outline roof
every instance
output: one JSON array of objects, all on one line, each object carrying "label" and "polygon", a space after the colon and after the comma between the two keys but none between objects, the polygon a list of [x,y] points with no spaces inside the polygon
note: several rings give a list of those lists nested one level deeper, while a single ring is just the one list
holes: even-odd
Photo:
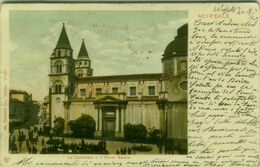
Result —
[{"label": "roof", "polygon": [[55,49],[70,49],[72,50],[69,40],[69,39],[67,35],[64,23],[63,24],[63,25],[58,41],[56,46]]},{"label": "roof", "polygon": [[187,23],[183,25],[177,30],[177,35],[174,40],[169,43],[166,48],[163,55],[164,57],[171,56],[187,56],[188,40],[188,25]]},{"label": "roof", "polygon": [[86,47],[84,41],[84,39],[82,39],[82,43],[81,46],[78,56],[77,60],[78,59],[89,59],[89,58]]},{"label": "roof", "polygon": [[24,102],[20,100],[15,98],[11,98],[10,101],[10,102],[15,103],[24,103]]},{"label": "roof", "polygon": [[28,94],[26,91],[22,90],[17,90],[11,89],[9,92],[12,94]]},{"label": "roof", "polygon": [[91,76],[82,78],[78,78],[78,82],[81,83],[85,82],[89,83],[90,82],[116,82],[129,81],[152,80],[161,80],[159,79],[163,76],[162,75],[161,73],[151,73],[149,74],[136,74],[124,75],[120,75],[102,76]]},{"label": "roof", "polygon": [[101,98],[97,98],[95,102],[97,103],[101,102],[108,103],[114,102],[118,102],[122,101],[112,96],[106,95],[108,96],[105,96]]}]

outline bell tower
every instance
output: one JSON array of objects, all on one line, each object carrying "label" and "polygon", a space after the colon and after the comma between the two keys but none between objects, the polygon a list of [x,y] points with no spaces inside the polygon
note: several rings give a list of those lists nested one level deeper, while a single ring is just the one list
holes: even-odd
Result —
[{"label": "bell tower", "polygon": [[49,83],[49,105],[50,103],[49,109],[51,117],[50,123],[53,128],[54,126],[54,122],[53,122],[56,118],[60,117],[65,119],[66,117],[66,112],[68,108],[68,105],[74,90],[74,83],[75,77],[74,73],[75,69],[74,70],[75,61],[73,58],[73,50],[71,47],[69,39],[67,35],[64,23],[57,43],[50,58],[50,62]]},{"label": "bell tower", "polygon": [[93,69],[91,67],[91,61],[88,55],[88,54],[84,41],[84,39],[82,39],[82,42],[80,50],[78,54],[78,56],[76,62],[76,70],[75,72],[77,77],[80,78],[90,76],[94,75],[93,74]]}]

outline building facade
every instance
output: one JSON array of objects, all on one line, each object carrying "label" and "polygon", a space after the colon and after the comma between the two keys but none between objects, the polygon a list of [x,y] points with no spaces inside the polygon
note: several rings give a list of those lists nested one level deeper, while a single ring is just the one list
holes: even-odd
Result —
[{"label": "building facade", "polygon": [[37,102],[32,100],[32,95],[25,91],[19,90],[10,90],[9,95],[9,124],[10,130],[17,127],[27,127],[31,126],[36,123],[37,123],[37,116],[40,108],[40,104]]},{"label": "building facade", "polygon": [[122,75],[104,76],[93,76],[93,69],[91,65],[91,61],[83,39],[80,50],[76,59],[73,58],[73,52],[64,24],[55,49],[50,57],[49,91],[48,100],[45,99],[45,105],[50,115],[50,121],[52,127],[53,123],[56,118],[61,117],[65,119],[65,133],[71,133],[67,123],[71,120],[75,120],[83,114],[87,114],[93,117],[96,123],[96,136],[111,137],[124,137],[124,126],[126,123],[137,124],[143,124],[148,129],[158,129],[164,132],[166,138],[170,139],[187,140],[187,27],[187,23],[177,30],[178,33],[174,40],[167,46],[163,55],[162,62],[163,69],[162,73]]},{"label": "building facade", "polygon": [[158,102],[158,106],[161,110],[164,115],[165,121],[161,121],[161,131],[166,132],[166,137],[169,141],[174,143],[175,147],[182,149],[187,151],[187,110],[187,87],[188,83],[187,78],[187,66],[188,44],[188,24],[185,24],[177,30],[177,35],[174,40],[169,43],[166,48],[164,52],[162,60],[163,70],[161,79],[165,86],[163,91]]}]

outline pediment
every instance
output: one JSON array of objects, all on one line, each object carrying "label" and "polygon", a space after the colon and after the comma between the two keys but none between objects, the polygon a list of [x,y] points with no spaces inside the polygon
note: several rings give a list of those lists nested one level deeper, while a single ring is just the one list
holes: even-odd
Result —
[{"label": "pediment", "polygon": [[105,96],[101,98],[96,100],[96,102],[116,102],[120,101],[120,100],[114,97],[107,95],[109,96]]}]

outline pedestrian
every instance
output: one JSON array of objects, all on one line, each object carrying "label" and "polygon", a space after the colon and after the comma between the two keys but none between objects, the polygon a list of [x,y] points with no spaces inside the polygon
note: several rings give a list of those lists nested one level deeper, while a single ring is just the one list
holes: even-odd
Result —
[{"label": "pedestrian", "polygon": [[26,145],[28,149],[30,142],[29,144],[29,139],[27,137],[26,141]]},{"label": "pedestrian", "polygon": [[15,142],[15,139],[16,141],[15,135],[13,135],[12,142],[16,143]]},{"label": "pedestrian", "polygon": [[131,148],[128,148],[128,154],[131,154]]},{"label": "pedestrian", "polygon": [[45,141],[43,137],[42,139],[42,146],[46,145],[45,144]]},{"label": "pedestrian", "polygon": [[159,147],[159,153],[162,153],[162,144],[160,144]]},{"label": "pedestrian", "polygon": [[37,149],[34,145],[32,151],[33,154],[37,154]]},{"label": "pedestrian", "polygon": [[29,147],[31,146],[27,147],[27,149],[30,155],[31,153],[31,147]]},{"label": "pedestrian", "polygon": [[35,140],[35,144],[37,144],[39,139],[38,138],[38,134],[36,134]]},{"label": "pedestrian", "polygon": [[19,143],[19,150],[21,151],[22,144],[22,140],[20,138]]}]

